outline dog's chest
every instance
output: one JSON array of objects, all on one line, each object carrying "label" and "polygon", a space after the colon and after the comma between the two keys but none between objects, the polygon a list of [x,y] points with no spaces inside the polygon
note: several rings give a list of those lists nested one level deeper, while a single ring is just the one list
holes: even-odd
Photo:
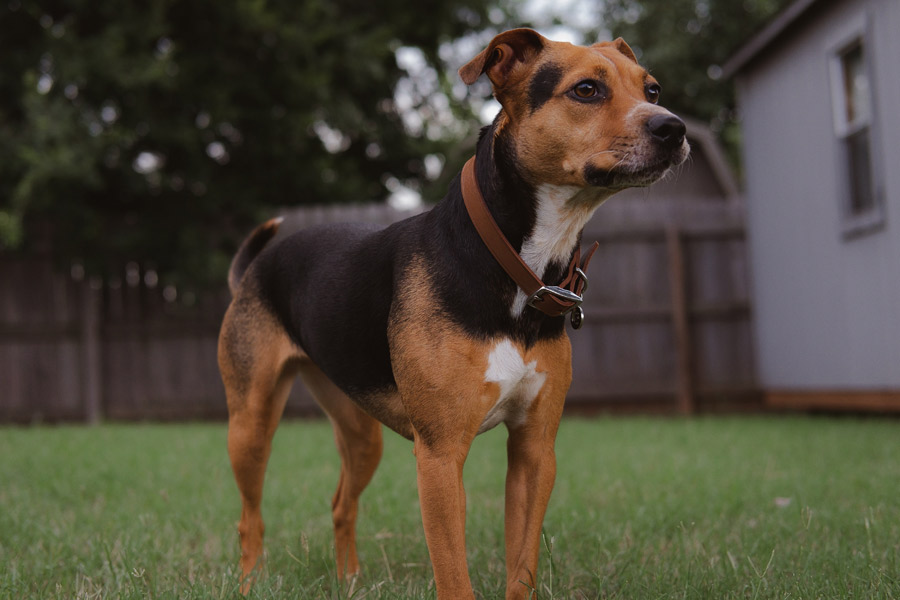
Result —
[{"label": "dog's chest", "polygon": [[[552,263],[564,264],[568,261],[583,228],[605,197],[602,193],[583,188],[545,184],[538,187],[536,194],[536,221],[533,231],[524,239],[520,255],[525,262],[539,278],[543,278],[546,268]],[[521,316],[528,298],[522,290],[518,289],[511,310],[512,317]]]},{"label": "dog's chest", "polygon": [[485,383],[495,383],[499,388],[499,396],[483,418],[479,433],[489,430],[502,422],[513,425],[523,422],[532,403],[539,393],[546,380],[547,374],[537,369],[537,360],[526,361],[519,349],[510,340],[501,340],[493,346],[488,357],[488,364],[484,376]]}]

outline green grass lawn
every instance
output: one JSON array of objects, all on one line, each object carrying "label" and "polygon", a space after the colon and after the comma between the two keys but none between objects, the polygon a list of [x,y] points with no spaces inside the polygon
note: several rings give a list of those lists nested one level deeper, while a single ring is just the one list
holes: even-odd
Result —
[{"label": "green grass lawn", "polygon": [[[811,418],[735,418],[566,420],[558,438],[558,480],[545,522],[545,545],[539,573],[543,598],[900,598],[900,421]],[[225,450],[225,425],[108,425],[97,427],[0,428],[0,598],[235,598],[238,544],[235,526],[240,509]],[[335,580],[331,546],[330,499],[337,481],[338,461],[327,422],[287,422],[279,429],[268,473],[264,510],[267,523],[268,568],[254,596],[294,598],[421,598],[434,597],[415,488],[415,466],[410,443],[388,433],[383,463],[362,499],[358,542],[364,573],[352,590]],[[468,498],[468,558],[477,597],[503,597],[502,513],[505,464],[505,432],[500,428],[477,439],[465,469]]]}]

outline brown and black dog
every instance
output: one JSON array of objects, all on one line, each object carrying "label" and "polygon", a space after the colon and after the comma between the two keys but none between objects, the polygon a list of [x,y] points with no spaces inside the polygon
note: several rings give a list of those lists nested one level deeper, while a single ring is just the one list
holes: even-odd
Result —
[{"label": "brown and black dog", "polygon": [[[529,598],[536,583],[541,526],[555,477],[555,438],[571,377],[571,350],[562,316],[549,316],[533,308],[525,294],[492,257],[467,214],[458,176],[442,201],[430,211],[384,228],[349,225],[315,226],[267,246],[279,224],[272,220],[255,230],[236,254],[228,280],[234,297],[221,329],[218,357],[229,408],[228,450],[242,500],[240,525],[242,586],[246,593],[263,556],[262,490],[271,443],[295,375],[299,375],[332,422],[342,466],[332,508],[338,573],[347,577],[359,572],[354,533],[358,499],[374,473],[382,452],[381,423],[414,442],[422,517],[439,599],[474,598],[467,567],[464,533],[466,503],[462,480],[463,465],[474,436],[504,422],[509,432],[505,516],[507,598]],[[622,39],[586,47],[550,41],[531,30],[517,29],[497,35],[486,49],[459,70],[467,85],[486,73],[502,108],[492,125],[483,130],[476,152],[477,185],[492,216],[513,248],[538,277],[553,283],[564,277],[588,219],[604,200],[624,188],[649,185],[688,156],[684,123],[657,104],[660,88]]]}]

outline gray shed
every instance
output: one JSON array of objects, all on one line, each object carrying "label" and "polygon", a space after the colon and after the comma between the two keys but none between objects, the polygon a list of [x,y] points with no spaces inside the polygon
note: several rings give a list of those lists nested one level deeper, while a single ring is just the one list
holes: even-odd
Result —
[{"label": "gray shed", "polygon": [[742,48],[724,66],[725,75],[736,79],[743,124],[743,142],[746,182],[745,194],[754,314],[753,322],[759,382],[770,406],[862,410],[900,410],[900,144],[900,0],[797,0]]}]

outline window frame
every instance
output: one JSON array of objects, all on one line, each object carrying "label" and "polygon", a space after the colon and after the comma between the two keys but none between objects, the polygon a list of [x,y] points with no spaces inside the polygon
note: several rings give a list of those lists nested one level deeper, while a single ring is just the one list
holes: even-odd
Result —
[{"label": "window frame", "polygon": [[[876,85],[874,58],[870,20],[865,13],[846,21],[842,30],[837,33],[827,47],[834,132],[838,153],[835,183],[840,203],[841,232],[846,239],[858,237],[882,229],[886,221],[883,180],[879,136]],[[868,118],[864,123],[857,119],[850,123],[847,118],[847,100],[844,65],[846,56],[858,46],[862,51],[862,63],[869,86],[868,109]],[[864,130],[868,129],[869,176],[872,193],[872,206],[863,212],[854,212],[854,194],[848,146],[852,137]]]}]

